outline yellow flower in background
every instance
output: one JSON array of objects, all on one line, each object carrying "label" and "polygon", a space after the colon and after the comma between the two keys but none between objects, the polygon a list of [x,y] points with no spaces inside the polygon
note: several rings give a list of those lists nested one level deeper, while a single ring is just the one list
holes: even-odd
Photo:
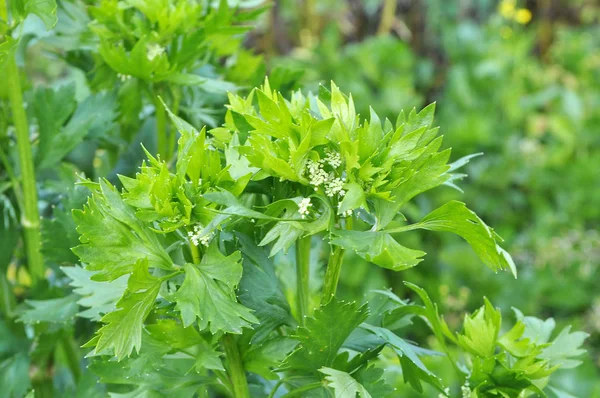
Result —
[{"label": "yellow flower in background", "polygon": [[520,24],[524,25],[530,22],[532,18],[532,14],[531,11],[525,8],[516,8],[516,0],[502,0],[499,5],[498,8],[499,13],[506,19],[510,19],[515,21]]},{"label": "yellow flower in background", "polygon": [[520,24],[526,24],[531,21],[532,17],[532,15],[531,11],[525,8],[521,8],[516,11],[516,13],[514,17],[515,21],[519,23]]},{"label": "yellow flower in background", "polygon": [[516,4],[515,0],[503,0],[499,5],[499,11],[501,15],[505,18],[510,19],[515,15],[515,10],[516,10],[515,6]]}]

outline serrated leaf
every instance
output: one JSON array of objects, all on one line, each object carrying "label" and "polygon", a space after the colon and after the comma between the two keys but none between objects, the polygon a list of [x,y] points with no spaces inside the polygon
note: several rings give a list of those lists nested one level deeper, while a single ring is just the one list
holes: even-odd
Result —
[{"label": "serrated leaf", "polygon": [[[74,86],[68,85],[54,91],[50,89],[40,89],[36,94],[34,106],[40,127],[40,139],[37,162],[40,168],[49,168],[59,162],[81,142],[89,134],[102,139],[113,126],[113,121],[117,116],[116,107],[117,103],[113,95],[107,94],[89,95],[75,110],[75,94]],[[62,126],[74,109],[75,111],[67,123]]]},{"label": "serrated leaf", "polygon": [[242,204],[231,192],[224,190],[217,192],[210,192],[203,195],[204,198],[211,202],[224,206],[226,207],[219,212],[226,214],[236,215],[249,218],[269,220],[277,220],[277,218],[272,217],[257,211],[250,209]]},{"label": "serrated leaf", "polygon": [[194,326],[185,327],[179,322],[173,319],[159,319],[157,323],[149,325],[145,328],[153,338],[170,347],[183,351],[187,354],[191,355],[195,355],[195,367],[198,372],[202,372],[204,369],[225,370],[220,357],[222,355],[213,344],[203,338],[196,330]]},{"label": "serrated leaf", "polygon": [[485,358],[493,356],[501,326],[502,320],[500,311],[494,307],[486,298],[485,305],[480,308],[470,315],[465,315],[463,327],[463,333],[457,336],[457,342],[466,350],[475,355]]},{"label": "serrated leaf", "polygon": [[212,243],[203,257],[200,264],[186,264],[184,268],[186,276],[183,283],[177,292],[172,296],[176,304],[176,309],[180,311],[185,328],[198,320],[198,325],[201,330],[209,328],[211,333],[223,332],[241,334],[244,327],[251,327],[251,323],[258,323],[258,319],[253,315],[250,309],[238,303],[235,294],[235,290],[242,276],[241,254],[237,251],[229,256],[224,256],[217,247],[216,243]]},{"label": "serrated leaf", "polygon": [[396,271],[404,270],[413,267],[423,260],[419,257],[425,256],[424,252],[407,248],[399,244],[391,235],[382,232],[362,231],[336,230],[333,234],[332,244],[343,247],[348,250],[352,250],[364,259],[382,267]]},{"label": "serrated leaf", "polygon": [[335,398],[357,398],[357,393],[360,398],[371,398],[371,396],[365,388],[348,373],[327,367],[322,367],[319,371],[327,376],[325,378],[328,382],[328,386],[334,390]]},{"label": "serrated leaf", "polygon": [[525,330],[523,334],[523,338],[528,338],[539,345],[549,342],[552,334],[556,326],[556,324],[553,318],[549,318],[545,320],[530,316],[524,316],[522,312],[513,307],[512,308],[516,315],[517,319],[525,324]]},{"label": "serrated leaf", "polygon": [[71,280],[70,285],[74,287],[74,292],[82,297],[76,302],[81,306],[88,308],[77,315],[96,321],[99,321],[103,315],[116,310],[116,304],[123,295],[127,287],[127,281],[130,275],[124,275],[110,282],[102,282],[94,281],[92,278],[95,273],[84,269],[78,266],[60,268]]},{"label": "serrated leaf", "polygon": [[373,397],[381,398],[397,396],[395,389],[386,383],[384,376],[383,378],[384,370],[374,366],[370,366],[360,370],[356,376],[356,378]]},{"label": "serrated leaf", "polygon": [[253,340],[260,341],[278,327],[284,325],[292,325],[294,322],[289,305],[282,290],[281,284],[275,273],[275,267],[272,260],[268,257],[263,248],[258,247],[247,235],[237,234],[244,257],[243,265],[244,269],[243,276],[241,280],[239,297],[242,304],[249,308],[253,309],[260,323],[257,327]]},{"label": "serrated leaf", "polygon": [[119,360],[130,355],[134,349],[139,352],[142,342],[143,323],[154,306],[162,280],[149,274],[147,260],[140,260],[134,265],[134,270],[128,281],[127,290],[117,304],[117,310],[104,315],[100,321],[106,325],[99,329],[95,338],[95,353],[101,353],[107,350],[114,350],[114,354]]},{"label": "serrated leaf", "polygon": [[548,360],[551,366],[558,365],[563,369],[573,368],[579,365],[583,361],[574,359],[573,358],[581,355],[586,352],[584,349],[580,348],[589,335],[587,333],[578,331],[576,332],[571,332],[571,326],[566,326],[552,342],[552,345],[545,348],[539,356],[539,358]]},{"label": "serrated leaf", "polygon": [[80,237],[81,245],[73,248],[73,252],[87,265],[86,269],[99,272],[92,277],[99,281],[111,281],[121,276],[132,272],[135,263],[141,258],[147,259],[150,267],[172,270],[172,261],[154,233],[136,217],[133,208],[125,203],[115,188],[104,180],[100,180],[100,190],[93,193],[83,210],[74,210],[73,214]]},{"label": "serrated leaf", "polygon": [[323,367],[331,366],[340,348],[352,331],[360,325],[367,317],[367,305],[359,306],[356,302],[346,303],[333,298],[325,305],[316,310],[314,316],[306,319],[305,326],[299,327],[292,337],[300,342],[299,346],[291,353],[282,366],[282,369],[291,369],[314,373]]},{"label": "serrated leaf", "polygon": [[468,242],[476,253],[484,263],[494,271],[509,269],[516,278],[516,268],[512,259],[509,254],[498,245],[497,241],[501,241],[501,238],[489,227],[472,211],[467,208],[464,203],[456,201],[450,201],[425,216],[419,223],[396,229],[389,230],[388,232],[393,232],[403,230],[418,229],[422,229],[451,232],[460,236]]},{"label": "serrated leaf", "polygon": [[408,343],[386,328],[378,327],[362,323],[361,328],[372,333],[387,343],[397,354],[400,360],[404,375],[404,381],[411,384],[417,391],[422,391],[421,381],[425,381],[438,389],[438,390],[443,391],[441,380],[425,366],[417,354],[415,347]]},{"label": "serrated leaf", "polygon": [[43,300],[26,300],[26,304],[30,307],[23,312],[19,318],[19,321],[28,324],[35,324],[43,322],[56,323],[66,323],[74,320],[75,316],[78,312],[78,308],[77,304],[78,296],[74,295],[70,295],[62,298]]},{"label": "serrated leaf", "polygon": [[250,348],[244,354],[242,359],[246,370],[257,374],[268,380],[278,378],[273,369],[278,367],[288,354],[297,346],[299,342],[289,337],[277,336],[266,340],[261,341],[260,344],[252,344]]}]

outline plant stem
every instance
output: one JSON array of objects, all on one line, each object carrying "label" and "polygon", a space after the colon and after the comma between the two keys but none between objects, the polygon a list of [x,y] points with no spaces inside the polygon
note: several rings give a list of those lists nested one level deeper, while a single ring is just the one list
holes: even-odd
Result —
[{"label": "plant stem", "polygon": [[304,320],[308,310],[309,302],[309,281],[310,263],[311,241],[311,237],[309,236],[297,240],[295,249],[296,261],[297,311],[297,315],[299,319],[299,324],[304,326]]},{"label": "plant stem", "polygon": [[4,151],[0,146],[0,161],[4,166],[7,174],[11,182],[12,188],[20,211],[23,211],[23,197],[20,184],[12,167],[10,160]]},{"label": "plant stem", "polygon": [[314,39],[318,26],[318,16],[316,13],[316,4],[315,0],[303,0],[303,27],[300,32],[300,37],[301,45],[306,48],[311,48],[314,44]]},{"label": "plant stem", "polygon": [[325,275],[321,301],[321,305],[327,304],[332,299],[336,292],[341,270],[342,262],[343,264],[344,249],[336,245],[330,255]]},{"label": "plant stem", "polygon": [[229,375],[232,383],[234,396],[236,398],[250,398],[249,390],[245,372],[242,361],[237,344],[237,343],[231,334],[226,334],[222,337],[222,341],[229,366]]},{"label": "plant stem", "polygon": [[[40,249],[41,247],[40,226],[35,175],[27,120],[23,102],[19,73],[14,57],[11,54],[6,64],[6,76],[8,83],[9,96],[14,124],[16,131],[17,144],[21,171],[23,195],[21,222],[23,228],[29,269],[34,285],[44,278],[44,264]],[[5,1],[0,1],[0,7],[5,8]]]},{"label": "plant stem", "polygon": [[323,386],[323,383],[319,382],[315,382],[306,385],[288,393],[282,396],[282,398],[285,398],[297,396],[302,393],[311,390],[318,388]]},{"label": "plant stem", "polygon": [[191,242],[190,241],[189,245],[192,256],[193,262],[195,264],[200,264],[201,260],[200,251],[199,253],[199,248],[196,246]]},{"label": "plant stem", "polygon": [[385,0],[377,33],[379,35],[384,35],[389,34],[392,28],[395,18],[396,9],[397,5],[397,0]]},{"label": "plant stem", "polygon": [[76,383],[77,383],[80,378],[81,374],[80,361],[79,349],[76,342],[72,336],[64,336],[62,340],[62,345],[64,354],[67,360],[68,365],[71,372]]},{"label": "plant stem", "polygon": [[15,298],[12,292],[11,287],[7,280],[4,272],[0,272],[0,310],[5,320],[9,320],[13,319],[14,315],[14,308],[16,304]]},{"label": "plant stem", "polygon": [[154,92],[152,92],[155,111],[156,126],[157,142],[157,151],[160,156],[161,160],[168,161],[170,158],[171,154],[169,151],[170,146],[169,139],[169,135],[167,130],[166,117],[166,111],[157,94]]}]

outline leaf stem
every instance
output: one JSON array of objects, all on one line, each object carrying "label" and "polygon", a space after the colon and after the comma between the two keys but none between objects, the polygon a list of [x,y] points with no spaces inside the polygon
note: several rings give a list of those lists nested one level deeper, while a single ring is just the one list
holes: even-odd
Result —
[{"label": "leaf stem", "polygon": [[166,112],[164,107],[157,93],[154,90],[152,93],[155,110],[156,127],[157,141],[157,150],[162,160],[169,162],[171,154],[169,150],[171,146],[169,142],[169,136],[167,128],[166,117]]},{"label": "leaf stem", "polygon": [[281,385],[282,385],[284,381],[283,377],[282,379],[279,379],[277,383],[275,385],[267,398],[272,398],[276,395],[275,394]]},{"label": "leaf stem", "polygon": [[287,398],[297,396],[302,393],[311,390],[324,386],[321,382],[315,382],[306,385],[288,393],[282,396],[282,398]]},{"label": "leaf stem", "polygon": [[200,264],[201,260],[200,251],[199,253],[199,248],[191,242],[189,242],[189,245],[192,256],[193,262],[195,264]]},{"label": "leaf stem", "polygon": [[325,275],[321,301],[321,305],[328,303],[332,299],[336,292],[341,270],[342,262],[343,264],[344,249],[339,246],[335,246],[332,253],[330,254]]},{"label": "leaf stem", "polygon": [[300,325],[304,325],[305,316],[307,315],[309,303],[309,281],[310,263],[311,241],[311,237],[309,236],[298,239],[296,243],[295,253],[296,255],[296,266],[297,314]]},{"label": "leaf stem", "polygon": [[20,184],[13,169],[11,163],[10,165],[10,160],[4,151],[0,146],[0,162],[4,165],[6,173],[7,173],[11,183],[20,211],[23,211],[22,206],[23,208],[23,197]]},{"label": "leaf stem", "polygon": [[233,396],[236,398],[250,398],[249,390],[245,372],[242,361],[236,341],[231,334],[225,334],[221,339],[228,362],[228,369],[233,388]]},{"label": "leaf stem", "polygon": [[62,340],[62,346],[64,354],[67,360],[68,365],[71,372],[76,383],[79,381],[81,375],[80,360],[79,350],[76,342],[72,336],[64,336]]},{"label": "leaf stem", "polygon": [[377,33],[379,35],[384,35],[390,33],[394,22],[397,4],[397,0],[384,0],[384,3],[381,16],[380,22]]},{"label": "leaf stem", "polygon": [[[44,278],[44,265],[41,252],[40,221],[34,167],[31,146],[29,139],[29,129],[24,107],[19,73],[14,56],[11,54],[6,64],[6,76],[8,84],[8,91],[16,134],[22,181],[23,199],[21,221],[24,231],[24,236],[29,270],[34,285]],[[5,8],[5,1],[0,1],[0,7]]]},{"label": "leaf stem", "polygon": [[14,315],[14,307],[16,306],[16,302],[9,283],[4,272],[0,272],[0,310],[5,320],[9,320],[13,319]]}]

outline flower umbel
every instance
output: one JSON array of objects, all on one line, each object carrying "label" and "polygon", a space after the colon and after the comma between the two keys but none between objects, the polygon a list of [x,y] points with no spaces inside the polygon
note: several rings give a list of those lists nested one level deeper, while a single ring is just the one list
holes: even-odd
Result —
[{"label": "flower umbel", "polygon": [[154,43],[152,43],[147,45],[147,57],[149,61],[152,61],[157,57],[163,54],[165,51],[164,47],[160,46],[161,45]]},{"label": "flower umbel", "polygon": [[[342,198],[345,194],[343,187],[345,183],[345,179],[342,177],[337,177],[335,171],[342,163],[340,154],[332,151],[326,151],[326,157],[318,161],[310,160],[308,162],[307,167],[309,182],[317,192],[319,186],[324,185],[325,194],[330,197],[338,195]],[[334,170],[329,172],[324,169],[325,165],[331,166]]]},{"label": "flower umbel", "polygon": [[190,240],[194,246],[198,246],[201,244],[204,246],[208,246],[214,235],[214,232],[201,235],[203,229],[201,225],[196,225],[193,232],[191,231],[188,232],[188,236]]},{"label": "flower umbel", "polygon": [[301,216],[302,220],[303,218],[304,220],[309,213],[309,207],[312,207],[312,202],[311,204],[310,198],[303,198],[300,202],[298,206],[298,212]]}]

